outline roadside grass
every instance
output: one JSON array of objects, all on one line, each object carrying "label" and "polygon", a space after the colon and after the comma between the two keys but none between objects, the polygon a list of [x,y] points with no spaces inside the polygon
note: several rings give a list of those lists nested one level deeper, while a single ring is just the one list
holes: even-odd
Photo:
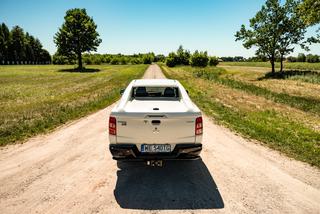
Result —
[{"label": "roadside grass", "polygon": [[242,90],[246,92],[251,93],[258,96],[262,96],[275,102],[285,104],[290,106],[301,110],[311,112],[320,115],[320,104],[319,100],[307,97],[296,96],[290,95],[286,93],[280,93],[274,92],[265,88],[260,87],[250,83],[239,81],[235,79],[222,77],[222,74],[226,73],[225,69],[217,67],[205,68],[197,68],[187,67],[185,68],[188,72],[192,72],[195,77],[199,78],[203,78],[217,83],[222,84],[235,89]]},{"label": "roadside grass", "polygon": [[73,70],[73,66],[44,65],[38,66],[28,65],[24,66],[0,66],[0,127],[0,146],[20,141],[37,134],[45,132],[54,128],[71,120],[79,118],[113,103],[120,97],[119,90],[124,87],[133,79],[141,78],[148,65],[115,65],[117,66],[107,65],[90,66],[89,72],[68,72]]},{"label": "roadside grass", "polygon": [[[284,62],[284,69],[289,69],[308,70],[320,70],[320,63],[316,63],[298,62]],[[270,62],[222,62],[218,64],[222,66],[239,66],[258,67],[267,67],[271,69],[271,65]],[[275,63],[276,67],[276,68],[280,68],[280,63],[278,62]]]},{"label": "roadside grass", "polygon": [[[187,88],[193,101],[208,115],[214,118],[217,122],[226,126],[240,133],[244,136],[261,141],[271,148],[281,151],[289,156],[316,166],[320,168],[320,122],[319,117],[313,115],[307,112],[295,111],[290,111],[291,107],[266,100],[263,96],[257,96],[248,91],[232,87],[229,83],[224,84],[217,81],[204,78],[197,78],[192,68],[186,66],[171,68],[161,65],[163,71],[168,78],[177,79]],[[315,118],[314,121],[316,126],[314,129],[303,122],[305,122],[301,117]],[[220,68],[216,68],[218,75],[224,72]],[[283,109],[289,110],[286,114]],[[250,105],[247,104],[249,99]]]}]

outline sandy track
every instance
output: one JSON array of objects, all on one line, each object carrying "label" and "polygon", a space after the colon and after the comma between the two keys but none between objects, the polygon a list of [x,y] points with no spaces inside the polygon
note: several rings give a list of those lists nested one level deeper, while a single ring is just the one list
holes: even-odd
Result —
[{"label": "sandy track", "polygon": [[[285,157],[257,143],[247,141],[224,128],[216,125],[204,115],[204,149],[202,153],[202,160],[190,161],[173,161],[167,162],[164,168],[150,168],[141,163],[118,163],[112,159],[108,151],[107,122],[108,115],[113,106],[109,106],[105,109],[61,127],[50,134],[36,137],[21,145],[8,146],[0,150],[0,213],[139,213],[143,212],[152,213],[165,212],[192,213],[197,212],[210,213],[214,212],[229,213],[320,213],[320,171],[305,164]],[[157,65],[151,65],[145,74],[144,78],[165,78]]]}]

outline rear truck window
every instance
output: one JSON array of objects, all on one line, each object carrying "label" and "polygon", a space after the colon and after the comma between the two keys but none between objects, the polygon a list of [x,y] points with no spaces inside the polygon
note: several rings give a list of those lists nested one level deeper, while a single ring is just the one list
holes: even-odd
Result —
[{"label": "rear truck window", "polygon": [[165,100],[175,100],[180,99],[179,89],[176,87],[148,87],[140,86],[138,87],[133,87],[132,96],[133,99],[149,99],[156,100],[154,99]]}]

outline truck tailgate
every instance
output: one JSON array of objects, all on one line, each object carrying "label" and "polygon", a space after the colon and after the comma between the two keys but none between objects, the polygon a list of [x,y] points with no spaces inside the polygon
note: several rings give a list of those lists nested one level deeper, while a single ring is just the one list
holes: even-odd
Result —
[{"label": "truck tailgate", "polygon": [[121,114],[116,116],[117,122],[117,143],[151,144],[164,144],[191,143],[195,143],[195,120],[198,115],[189,113],[187,114],[171,113],[153,114],[133,113],[125,114]]}]

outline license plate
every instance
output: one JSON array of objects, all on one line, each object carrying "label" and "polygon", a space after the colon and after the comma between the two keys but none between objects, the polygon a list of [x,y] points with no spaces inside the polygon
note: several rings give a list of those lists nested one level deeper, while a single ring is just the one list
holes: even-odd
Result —
[{"label": "license plate", "polygon": [[166,153],[171,152],[171,145],[165,144],[145,144],[141,145],[141,152],[144,153]]}]

